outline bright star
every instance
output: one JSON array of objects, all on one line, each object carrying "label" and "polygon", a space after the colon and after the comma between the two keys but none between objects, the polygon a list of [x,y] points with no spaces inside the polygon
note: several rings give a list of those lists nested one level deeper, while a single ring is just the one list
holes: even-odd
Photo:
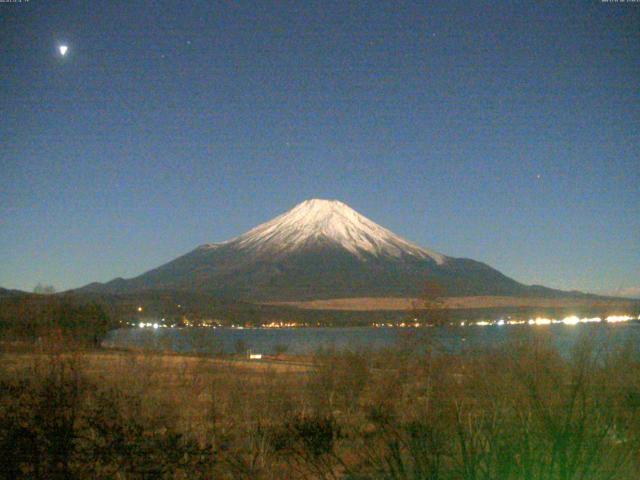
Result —
[{"label": "bright star", "polygon": [[66,45],[60,45],[58,48],[61,56],[65,56],[68,50],[68,46]]}]

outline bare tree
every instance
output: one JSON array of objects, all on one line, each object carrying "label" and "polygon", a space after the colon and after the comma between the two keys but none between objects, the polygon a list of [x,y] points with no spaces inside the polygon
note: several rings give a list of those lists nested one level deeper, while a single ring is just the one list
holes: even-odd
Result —
[{"label": "bare tree", "polygon": [[46,285],[39,282],[35,287],[34,286],[33,292],[37,294],[50,295],[56,293],[56,288],[52,285]]},{"label": "bare tree", "polygon": [[421,323],[425,323],[434,326],[442,326],[447,325],[450,321],[450,314],[449,309],[446,303],[446,289],[438,281],[427,279],[424,284],[422,293],[420,297],[413,301],[412,308],[413,318]]}]

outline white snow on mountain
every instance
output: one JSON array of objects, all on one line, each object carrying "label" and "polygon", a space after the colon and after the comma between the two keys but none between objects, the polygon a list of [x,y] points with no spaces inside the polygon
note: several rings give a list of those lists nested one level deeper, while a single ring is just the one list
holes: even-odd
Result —
[{"label": "white snow on mountain", "polygon": [[420,247],[407,241],[363,216],[342,202],[334,200],[310,199],[299,204],[289,211],[252,229],[245,234],[223,243],[205,245],[203,248],[217,248],[223,245],[231,245],[239,249],[251,250],[259,254],[272,254],[277,255],[294,251],[323,242],[338,244],[355,255],[360,256],[366,253],[377,256],[383,255],[397,257],[408,255],[420,258],[430,258],[438,264],[444,264],[447,257],[443,255]]}]

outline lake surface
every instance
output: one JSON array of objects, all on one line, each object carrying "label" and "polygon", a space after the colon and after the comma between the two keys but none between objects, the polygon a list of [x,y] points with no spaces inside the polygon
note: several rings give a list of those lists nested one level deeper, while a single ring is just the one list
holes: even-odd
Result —
[{"label": "lake surface", "polygon": [[182,329],[164,328],[142,328],[120,329],[110,332],[103,343],[105,347],[159,350],[171,350],[182,353],[202,353],[206,354],[233,353],[250,349],[255,353],[272,354],[280,350],[293,354],[310,354],[322,349],[351,350],[378,350],[406,346],[420,346],[430,339],[451,352],[498,347],[514,339],[534,335],[548,335],[562,353],[568,353],[579,338],[585,337],[593,339],[600,344],[619,345],[629,343],[640,348],[640,322],[634,321],[620,324],[538,325],[470,326],[445,329],[427,328],[374,328],[364,327],[342,328],[333,327],[325,328],[239,329],[225,328],[186,328]]}]

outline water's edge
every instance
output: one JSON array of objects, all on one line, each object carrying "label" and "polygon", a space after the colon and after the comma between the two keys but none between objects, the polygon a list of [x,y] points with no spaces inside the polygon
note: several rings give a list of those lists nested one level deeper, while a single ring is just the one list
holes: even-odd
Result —
[{"label": "water's edge", "polygon": [[175,328],[153,329],[128,328],[110,331],[103,343],[104,348],[144,349],[216,355],[242,352],[250,350],[256,353],[269,354],[283,353],[296,354],[311,354],[321,349],[350,350],[381,350],[391,348],[414,348],[434,343],[450,351],[455,352],[471,349],[487,349],[499,347],[515,340],[534,335],[548,335],[561,352],[568,352],[580,338],[588,338],[601,344],[618,345],[629,343],[640,347],[640,322],[632,322],[624,324],[612,325],[593,324],[532,326],[528,325],[510,326],[462,327],[442,329],[430,328],[413,328],[409,329],[357,327],[298,328],[266,329],[194,328],[179,329]]}]

